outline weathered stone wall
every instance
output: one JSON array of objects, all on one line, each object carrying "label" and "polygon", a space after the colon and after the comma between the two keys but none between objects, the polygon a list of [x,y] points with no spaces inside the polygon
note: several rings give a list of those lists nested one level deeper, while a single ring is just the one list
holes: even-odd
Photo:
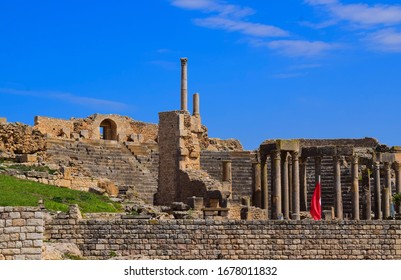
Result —
[{"label": "weathered stone wall", "polygon": [[133,220],[81,220],[73,223],[68,219],[56,219],[46,225],[46,235],[50,241],[76,243],[86,257],[103,259],[115,254],[124,256],[139,255],[160,259],[401,259],[401,221],[342,221],[322,222],[306,221],[244,221],[182,220],[147,221]]},{"label": "weathered stone wall", "polygon": [[41,255],[43,242],[43,234],[44,230],[43,213],[38,208],[30,207],[0,207],[0,259],[13,260],[30,260],[41,259]]},{"label": "weathered stone wall", "polygon": [[233,201],[240,201],[242,197],[246,196],[251,197],[253,192],[252,185],[252,162],[256,160],[255,154],[250,151],[221,151],[217,152],[205,150],[201,152],[201,168],[206,171],[213,178],[217,180],[222,180],[222,160],[232,160],[232,181]]},{"label": "weathered stone wall", "polygon": [[0,124],[0,152],[4,152],[9,154],[32,154],[44,150],[45,143],[45,139],[44,135],[37,130],[27,125],[20,123],[7,123],[5,124]]},{"label": "weathered stone wall", "polygon": [[39,131],[43,134],[46,134],[51,137],[55,137],[62,136],[63,132],[69,134],[65,137],[69,138],[71,136],[69,135],[74,129],[74,122],[71,120],[66,120],[62,119],[54,118],[39,116],[35,116],[34,123],[34,128]]},{"label": "weathered stone wall", "polygon": [[148,143],[153,143],[157,142],[158,130],[158,125],[144,122],[136,121],[128,117],[114,114],[95,114],[85,118],[72,118],[68,120],[38,116],[35,117],[35,124],[34,128],[42,133],[54,138],[54,137],[71,138],[75,139],[79,138],[100,139],[100,126],[104,120],[115,124],[115,132],[116,139],[108,139],[111,140],[117,140],[121,142],[128,141],[136,141]]}]

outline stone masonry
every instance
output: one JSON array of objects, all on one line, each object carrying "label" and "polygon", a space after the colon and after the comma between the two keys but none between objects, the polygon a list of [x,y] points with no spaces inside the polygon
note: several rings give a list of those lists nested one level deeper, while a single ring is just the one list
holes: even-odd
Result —
[{"label": "stone masonry", "polygon": [[43,242],[43,236],[44,228],[43,213],[38,208],[30,207],[0,207],[0,259],[13,260],[37,260],[41,259],[41,255]]}]

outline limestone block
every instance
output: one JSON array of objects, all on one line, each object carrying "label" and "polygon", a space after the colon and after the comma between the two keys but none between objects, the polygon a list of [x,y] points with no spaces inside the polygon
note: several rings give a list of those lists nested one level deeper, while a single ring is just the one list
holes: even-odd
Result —
[{"label": "limestone block", "polygon": [[89,192],[97,194],[102,195],[106,192],[106,190],[98,187],[92,186],[93,187],[89,187]]},{"label": "limestone block", "polygon": [[80,133],[80,135],[82,138],[89,139],[89,131],[87,130],[81,130]]},{"label": "limestone block", "polygon": [[70,138],[71,132],[70,128],[65,127],[64,126],[61,130],[60,136],[64,138]]},{"label": "limestone block", "polygon": [[63,166],[61,170],[62,174],[63,174],[63,178],[68,180],[71,179],[71,169],[72,168]]},{"label": "limestone block", "polygon": [[180,155],[183,156],[188,156],[189,154],[189,150],[186,148],[180,148]]},{"label": "limestone block", "polygon": [[3,117],[1,117],[0,120],[0,124],[6,124],[7,123],[7,119]]},{"label": "limestone block", "polygon": [[114,197],[118,196],[119,192],[119,190],[118,188],[113,182],[109,181],[99,181],[98,184],[98,188],[104,189],[108,195]]},{"label": "limestone block", "polygon": [[22,162],[32,163],[33,162],[37,162],[37,157],[36,155],[28,154],[24,154],[20,156],[19,161]]},{"label": "limestone block", "polygon": [[55,184],[56,186],[70,188],[71,186],[71,180],[61,179],[57,179],[56,181],[55,179]]},{"label": "limestone block", "polygon": [[78,133],[74,132],[73,131],[70,135],[70,139],[71,138],[76,140],[80,138],[80,135]]}]

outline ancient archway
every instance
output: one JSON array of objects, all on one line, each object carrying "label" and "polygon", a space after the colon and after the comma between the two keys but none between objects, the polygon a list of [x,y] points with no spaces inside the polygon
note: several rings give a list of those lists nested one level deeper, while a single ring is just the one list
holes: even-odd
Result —
[{"label": "ancient archway", "polygon": [[99,126],[100,132],[100,138],[104,140],[117,140],[117,126],[116,124],[113,120],[109,119],[104,119],[100,124],[100,128]]}]

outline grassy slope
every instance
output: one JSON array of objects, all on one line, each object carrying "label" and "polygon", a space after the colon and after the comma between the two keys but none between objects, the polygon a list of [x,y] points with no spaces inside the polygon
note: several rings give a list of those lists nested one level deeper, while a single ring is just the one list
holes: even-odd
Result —
[{"label": "grassy slope", "polygon": [[61,211],[66,212],[70,204],[78,204],[81,211],[85,213],[96,212],[118,212],[121,208],[119,204],[111,202],[107,197],[85,192],[79,191],[42,184],[26,180],[21,180],[10,176],[0,175],[0,206],[38,206],[38,200],[43,199],[45,203],[45,207],[50,210]]}]

